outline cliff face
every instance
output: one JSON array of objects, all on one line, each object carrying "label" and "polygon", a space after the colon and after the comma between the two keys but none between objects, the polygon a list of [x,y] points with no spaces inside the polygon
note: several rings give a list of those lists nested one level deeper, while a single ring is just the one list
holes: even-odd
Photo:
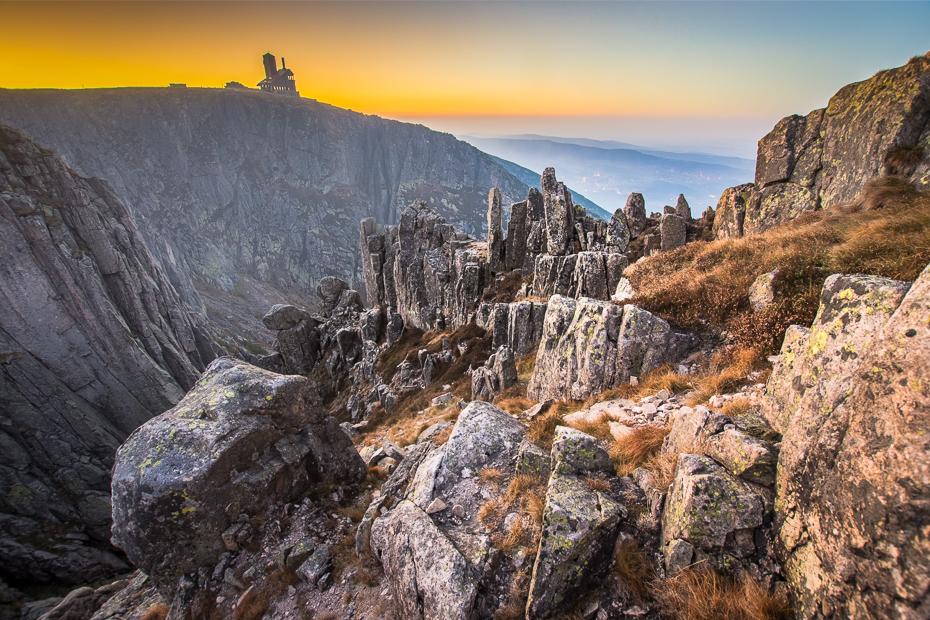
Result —
[{"label": "cliff face", "polygon": [[815,110],[806,116],[793,115],[782,119],[771,132],[759,141],[755,182],[726,190],[719,201],[714,231],[719,239],[759,233],[807,212],[851,201],[860,193],[868,182],[885,175],[898,175],[922,187],[930,186],[930,56],[914,57],[906,66],[880,72],[868,80],[847,85],[832,97],[827,108]]},{"label": "cliff face", "polygon": [[242,274],[284,290],[312,291],[322,277],[334,276],[362,285],[357,226],[367,216],[383,224],[395,223],[402,209],[416,199],[424,199],[451,223],[470,233],[482,230],[489,187],[500,187],[504,199],[514,203],[526,195],[528,187],[482,152],[450,136],[426,128],[347,111],[311,100],[221,89],[114,89],[85,91],[0,91],[0,119],[56,150],[79,172],[109,180],[132,212],[145,239],[186,301],[200,303],[190,278],[233,292]]},{"label": "cliff face", "polygon": [[0,488],[0,577],[18,580],[71,582],[94,579],[121,568],[122,562],[105,550],[110,534],[109,481],[115,450],[134,428],[177,403],[215,355],[212,340],[201,324],[203,320],[183,303],[143,241],[128,211],[106,181],[78,176],[61,159],[13,129],[0,125]]}]

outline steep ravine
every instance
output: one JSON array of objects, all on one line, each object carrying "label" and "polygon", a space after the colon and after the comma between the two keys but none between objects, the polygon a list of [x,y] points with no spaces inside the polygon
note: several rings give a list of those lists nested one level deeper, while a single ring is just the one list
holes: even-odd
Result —
[{"label": "steep ravine", "polygon": [[0,578],[23,582],[87,582],[126,568],[108,549],[110,533],[109,481],[115,450],[137,426],[175,404],[194,384],[200,373],[216,355],[211,337],[203,327],[204,318],[183,303],[143,241],[128,211],[105,181],[78,176],[56,156],[13,129],[0,125],[0,476]]},{"label": "steep ravine", "polygon": [[[312,293],[321,278],[332,275],[360,285],[362,280],[358,242],[358,221],[371,216],[384,225],[396,222],[400,210],[415,199],[424,199],[459,229],[474,233],[484,227],[487,191],[498,186],[505,205],[525,198],[529,188],[486,154],[452,136],[413,125],[348,111],[309,99],[274,96],[267,93],[218,89],[127,88],[94,90],[0,90],[0,119],[58,152],[79,173],[108,180],[131,211],[147,243],[186,302],[200,305],[194,283],[249,297],[252,286],[236,288],[242,278],[269,284],[276,290]],[[255,302],[255,311],[265,311],[267,299]],[[218,303],[210,314],[225,314]]]}]

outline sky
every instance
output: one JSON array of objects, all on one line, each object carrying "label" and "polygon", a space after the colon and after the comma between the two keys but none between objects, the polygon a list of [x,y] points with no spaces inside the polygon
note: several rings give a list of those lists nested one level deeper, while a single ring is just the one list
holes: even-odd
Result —
[{"label": "sky", "polygon": [[229,2],[12,2],[0,0],[0,88],[92,88],[126,86],[165,86],[173,81],[201,87],[221,87],[232,79],[252,87],[264,76],[260,58],[266,51],[285,58],[302,96],[367,113],[416,122],[451,133],[489,135],[525,133],[618,140],[660,148],[676,147],[752,157],[756,143],[781,117],[822,107],[840,87],[930,51],[930,1],[798,1],[500,2],[496,1],[332,2]]}]

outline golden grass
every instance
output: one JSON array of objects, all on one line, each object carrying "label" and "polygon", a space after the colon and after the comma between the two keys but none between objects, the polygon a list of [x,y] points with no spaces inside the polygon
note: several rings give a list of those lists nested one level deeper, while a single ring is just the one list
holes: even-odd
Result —
[{"label": "golden grass", "polygon": [[642,467],[653,473],[652,484],[660,493],[667,493],[674,479],[679,453],[666,454],[658,453],[646,460]]},{"label": "golden grass", "polygon": [[528,382],[535,368],[536,360],[538,352],[538,347],[531,352],[517,359],[516,365],[519,381],[526,381]]},{"label": "golden grass", "polygon": [[720,412],[732,419],[737,418],[753,408],[749,398],[740,396],[732,399],[727,402]]},{"label": "golden grass", "polygon": [[637,385],[625,384],[616,388],[612,388],[592,397],[585,401],[585,406],[589,407],[595,403],[607,400],[622,399],[636,400],[656,393],[664,389],[671,394],[682,392],[691,388],[692,377],[688,375],[680,375],[673,364],[665,364],[639,377]]},{"label": "golden grass", "polygon": [[[694,379],[694,389],[685,401],[691,407],[705,402],[715,395],[734,392],[748,382],[747,376],[756,371],[769,371],[770,367],[762,349],[751,347],[747,348],[739,347],[734,347],[722,351],[715,355],[711,370],[702,374]],[[767,378],[767,374],[757,378],[757,382],[764,382]]]},{"label": "golden grass", "polygon": [[[868,273],[911,282],[930,261],[930,192],[916,193],[898,180],[885,178],[871,182],[856,200],[860,207],[851,209],[848,205],[803,215],[790,222],[753,237],[705,242],[697,241],[632,266],[625,272],[638,294],[628,301],[685,328],[697,328],[706,321],[722,329],[765,323],[766,334],[754,341],[766,355],[776,352],[788,324],[810,324],[815,315],[823,282],[831,273]],[[775,307],[761,313],[753,313],[748,302],[748,291],[756,276],[781,268],[776,285],[780,295]]]},{"label": "golden grass", "polygon": [[495,613],[494,620],[523,620],[525,617],[525,611],[529,590],[530,576],[527,568],[521,568],[515,572],[513,576],[505,605],[498,609]]},{"label": "golden grass", "polygon": [[149,608],[142,617],[141,620],[166,620],[169,611],[169,607],[163,604],[159,604]]},{"label": "golden grass", "polygon": [[617,474],[622,477],[631,474],[637,468],[642,467],[659,453],[664,440],[671,430],[671,426],[659,427],[645,425],[635,428],[628,434],[612,444],[609,453],[614,462]]},{"label": "golden grass", "polygon": [[563,424],[565,414],[552,407],[551,406],[549,410],[543,414],[538,416],[531,421],[528,428],[527,437],[531,442],[547,450],[551,449],[554,435],[556,427]]},{"label": "golden grass", "polygon": [[641,604],[651,598],[652,587],[656,576],[654,567],[650,560],[644,556],[636,541],[632,539],[627,539],[617,545],[615,554],[614,573],[618,578],[630,591],[636,602]]},{"label": "golden grass", "polygon": [[258,588],[252,590],[240,603],[235,610],[233,616],[234,620],[259,620],[263,618],[272,599],[282,596],[287,590],[287,586],[300,584],[300,579],[293,570],[285,568],[274,571],[263,580]]},{"label": "golden grass", "polygon": [[432,436],[430,440],[437,445],[442,445],[446,443],[450,437],[453,431],[454,426],[450,426],[437,433]]},{"label": "golden grass", "polygon": [[789,620],[793,617],[790,604],[784,597],[772,595],[759,584],[749,578],[734,580],[724,576],[709,568],[698,567],[684,570],[674,577],[657,581],[654,588],[654,594],[660,610],[670,618],[677,620]]},{"label": "golden grass", "polygon": [[599,478],[592,478],[589,476],[585,478],[585,483],[588,488],[594,491],[605,492],[610,490],[610,484],[607,480]]},{"label": "golden grass", "polygon": [[[505,493],[486,502],[479,510],[477,515],[480,522],[492,533],[491,540],[493,546],[508,553],[520,546],[535,548],[541,533],[542,517],[545,505],[546,481],[541,475],[517,475],[511,481]],[[507,532],[502,531],[504,518],[516,508],[519,516]]]},{"label": "golden grass", "polygon": [[498,486],[504,478],[504,474],[499,469],[491,468],[483,468],[478,471],[478,476],[482,483],[489,483]]}]

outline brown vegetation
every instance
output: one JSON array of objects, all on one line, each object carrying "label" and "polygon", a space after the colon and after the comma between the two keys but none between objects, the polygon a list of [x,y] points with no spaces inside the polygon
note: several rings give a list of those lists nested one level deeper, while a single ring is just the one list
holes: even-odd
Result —
[{"label": "brown vegetation", "polygon": [[886,155],[884,162],[886,173],[890,175],[899,175],[905,177],[909,177],[913,173],[924,157],[924,153],[922,147],[914,145],[900,145],[891,149]]},{"label": "brown vegetation", "polygon": [[[634,299],[628,301],[684,328],[699,329],[707,322],[721,329],[737,328],[736,339],[761,346],[763,356],[776,352],[788,324],[811,324],[815,315],[823,282],[831,273],[869,273],[911,282],[930,261],[930,192],[916,193],[910,185],[889,177],[871,182],[856,201],[860,208],[845,206],[806,214],[781,226],[749,238],[690,243],[674,251],[661,254],[631,267],[625,273],[638,293]],[[776,283],[778,298],[774,308],[762,313],[753,312],[748,301],[748,291],[755,277],[781,268]]]},{"label": "brown vegetation", "polygon": [[640,604],[650,599],[652,587],[656,576],[654,566],[644,555],[634,539],[628,539],[617,544],[615,555],[614,572],[618,578],[630,591],[636,602]]},{"label": "brown vegetation", "polygon": [[717,620],[724,618],[731,620],[789,620],[792,616],[790,604],[783,596],[772,595],[759,584],[748,577],[737,581],[724,576],[709,568],[695,567],[681,572],[676,576],[656,582],[654,593],[660,609],[669,617],[678,620]]},{"label": "brown vegetation", "polygon": [[478,471],[478,476],[481,481],[485,483],[490,483],[496,486],[503,480],[504,474],[499,469],[489,468],[483,468]]},{"label": "brown vegetation", "polygon": [[613,460],[618,476],[625,476],[631,474],[636,469],[643,466],[659,453],[664,440],[670,431],[670,427],[658,427],[646,425],[632,429],[630,433],[613,443],[609,451],[610,455]]},{"label": "brown vegetation", "polygon": [[284,594],[287,590],[287,586],[300,584],[300,579],[294,571],[289,569],[280,569],[273,572],[262,581],[259,587],[251,590],[248,594],[244,596],[235,610],[233,616],[234,620],[261,620],[267,610],[271,600]]},{"label": "brown vegetation", "polygon": [[610,490],[610,484],[607,480],[600,478],[592,478],[588,476],[585,481],[586,486],[590,489],[594,491],[605,492]]},{"label": "brown vegetation", "polygon": [[142,617],[141,620],[166,620],[169,611],[169,607],[163,604],[159,604],[149,608]]}]

